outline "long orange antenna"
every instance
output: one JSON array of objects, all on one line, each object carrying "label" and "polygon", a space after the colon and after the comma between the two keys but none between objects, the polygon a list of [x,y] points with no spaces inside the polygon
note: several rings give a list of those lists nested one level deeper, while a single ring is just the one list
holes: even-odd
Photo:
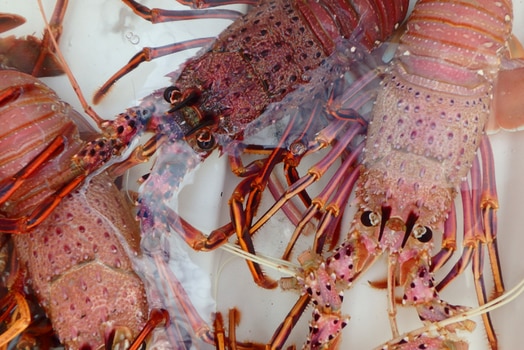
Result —
[{"label": "long orange antenna", "polygon": [[89,115],[98,126],[100,127],[102,123],[106,121],[106,120],[100,117],[91,107],[87,102],[73,74],[62,53],[54,36],[45,13],[41,0],[37,0],[39,7],[41,13],[45,24],[46,31],[48,31],[50,39],[55,49],[57,55],[70,82],[70,83],[87,115]]}]

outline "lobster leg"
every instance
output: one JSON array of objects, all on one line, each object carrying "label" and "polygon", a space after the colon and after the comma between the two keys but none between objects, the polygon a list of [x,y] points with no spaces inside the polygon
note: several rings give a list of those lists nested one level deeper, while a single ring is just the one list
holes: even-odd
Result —
[{"label": "lobster leg", "polygon": [[[232,222],[238,236],[240,245],[244,250],[254,254],[255,252],[250,233],[250,229],[255,214],[260,202],[262,194],[269,180],[269,177],[276,164],[282,161],[282,155],[284,152],[283,143],[295,125],[297,119],[295,115],[290,121],[279,142],[268,159],[264,168],[251,179],[244,180],[245,184],[243,191],[235,191],[230,201]],[[276,287],[276,283],[264,276],[258,264],[247,261],[249,267],[255,279],[256,283],[266,288],[272,288]],[[241,207],[244,201],[245,193],[249,188],[249,193],[246,204],[245,210]]]},{"label": "lobster leg", "polygon": [[[154,24],[173,21],[178,21],[196,19],[213,19],[220,18],[218,19],[236,20],[242,14],[233,10],[222,9],[204,10],[188,10],[184,11],[182,10],[174,11],[155,8],[151,9],[133,0],[122,0],[125,4],[131,8],[135,14]],[[241,1],[228,1],[228,4],[235,4],[242,3]],[[206,6],[209,7],[220,6],[224,4],[217,3],[210,6]],[[181,4],[189,6],[186,2]]]},{"label": "lobster leg", "polygon": [[[53,142],[28,164],[13,176],[10,178],[5,179],[0,182],[0,203],[4,203],[24,182],[28,177],[32,175],[35,171],[39,169],[41,165],[53,157],[53,156],[64,144],[64,138],[59,136],[53,140]],[[4,232],[10,232],[7,228],[1,230]]]},{"label": "lobster leg", "polygon": [[[196,250],[210,250],[223,243],[235,232],[243,249],[254,254],[255,250],[251,238],[251,233],[256,230],[249,230],[252,221],[260,202],[260,197],[276,164],[280,163],[284,158],[285,150],[283,143],[294,126],[295,122],[291,121],[284,132],[279,144],[274,149],[266,160],[262,161],[263,167],[258,161],[253,169],[247,170],[249,173],[254,172],[239,184],[230,198],[231,212],[231,223],[215,230],[207,237],[180,217],[176,213],[166,206],[161,210],[169,217],[169,224],[175,231],[179,232],[186,242]],[[276,284],[263,275],[262,271],[258,264],[248,261],[248,265],[254,276],[255,280],[258,284],[267,288],[274,288]],[[244,175],[246,170],[233,167],[233,171]],[[232,163],[235,167],[239,164],[237,158],[233,155]],[[161,172],[166,173],[175,169],[169,166]],[[246,197],[246,209],[242,208]],[[141,212],[144,213],[149,209],[145,208]],[[177,178],[174,173],[172,178]],[[339,123],[345,124],[345,120]],[[334,128],[331,132],[337,132]],[[342,149],[343,145],[338,147]]]},{"label": "lobster leg", "polygon": [[[304,214],[302,219],[297,226],[287,246],[282,258],[287,260],[290,257],[291,251],[298,237],[302,232],[305,226],[316,213],[322,210],[324,213],[316,230],[315,240],[312,248],[317,254],[321,254],[325,240],[332,230],[327,230],[328,227],[332,227],[332,220],[340,221],[341,215],[341,211],[347,201],[357,179],[359,172],[353,168],[354,163],[359,155],[363,145],[360,146],[343,164],[337,171],[326,188],[312,201],[312,204]],[[338,189],[335,199],[326,205],[328,198]],[[342,183],[342,188],[337,187]]]},{"label": "lobster leg", "polygon": [[[309,146],[306,154],[316,152],[328,145],[335,144],[323,160],[309,169],[308,174],[297,180],[288,188],[268,211],[254,223],[250,230],[252,232],[256,231],[292,197],[298,194],[305,193],[305,189],[320,178],[338,157],[349,150],[351,142],[367,129],[367,122],[360,114],[356,112],[372,100],[374,94],[369,91],[377,81],[377,71],[368,71],[344,90],[342,88],[346,82],[342,79],[336,79],[325,104],[324,111],[336,119],[316,135],[313,145]],[[288,247],[285,257],[289,254],[291,247]]]},{"label": "lobster leg", "polygon": [[310,303],[311,299],[310,295],[306,293],[300,297],[288,314],[282,323],[278,327],[270,341],[268,348],[272,350],[277,349],[281,349],[286,341],[291,331],[302,314]]},{"label": "lobster leg", "polygon": [[[46,30],[41,44],[41,50],[34,64],[31,75],[38,77],[48,76],[61,74],[63,73],[60,61],[58,59],[55,55],[55,50],[50,36],[52,35],[55,41],[59,40],[62,30],[62,23],[67,7],[69,0],[58,0],[55,5],[55,8],[52,16],[49,22],[49,30]],[[52,67],[56,66],[56,68]]]},{"label": "lobster leg", "polygon": [[[482,158],[482,173],[483,177],[482,192],[478,199],[477,206],[482,212],[478,215],[483,219],[479,220],[483,225],[482,235],[477,244],[478,246],[473,257],[473,264],[472,266],[477,297],[480,306],[486,304],[490,298],[485,288],[483,270],[484,246],[487,250],[494,284],[494,297],[498,297],[504,293],[504,286],[499,258],[496,236],[497,230],[496,211],[498,208],[498,202],[496,190],[493,156],[490,143],[488,137],[484,136],[480,145],[480,154]],[[493,349],[497,349],[497,338],[489,312],[482,315],[485,330],[489,341]]]},{"label": "lobster leg", "polygon": [[[280,198],[251,228],[252,231],[256,231],[265,223],[292,197],[304,190],[313,183],[316,182],[345,150],[347,145],[343,142],[338,142],[329,152],[323,160],[319,162],[309,169],[307,174],[285,191]],[[346,126],[348,121],[344,121],[340,120],[335,122],[329,127],[320,132],[315,142],[317,143],[319,149],[330,143],[334,138],[335,134]],[[361,126],[355,125],[346,130],[342,136],[342,140],[351,140],[362,131]]]},{"label": "lobster leg", "polygon": [[19,16],[15,14],[0,14],[0,33],[10,30],[19,26],[25,23],[25,19],[21,16]]},{"label": "lobster leg", "polygon": [[31,314],[25,297],[22,293],[15,291],[10,291],[0,302],[4,311],[0,318],[0,321],[4,321],[12,312],[11,321],[9,324],[9,328],[0,335],[0,346],[3,346],[8,343],[22,332],[29,326],[31,319]]},{"label": "lobster leg", "polygon": [[257,0],[244,0],[240,1],[232,0],[177,0],[180,4],[188,6],[192,8],[200,8],[198,9],[220,6],[226,5],[243,4],[250,5],[254,6],[260,2]]},{"label": "lobster leg", "polygon": [[[420,319],[425,322],[436,322],[450,317],[458,313],[465,311],[467,308],[459,306],[453,306],[438,298],[437,288],[435,286],[433,277],[429,269],[429,255],[425,252],[404,263],[401,267],[401,271],[407,274],[404,285],[405,287],[404,295],[402,299],[403,304],[413,304],[417,309]],[[465,321],[462,323],[454,324],[450,330],[453,331],[457,328],[471,331],[474,327],[473,321]]]},{"label": "lobster leg", "polygon": [[[461,258],[439,284],[437,290],[443,289],[458,275],[463,272],[469,262],[472,261],[472,268],[479,305],[484,305],[488,300],[484,284],[483,267],[484,245],[487,249],[493,278],[495,286],[495,298],[503,293],[504,289],[496,241],[496,211],[498,204],[494,177],[493,158],[489,141],[486,136],[481,140],[480,151],[482,159],[482,187],[480,177],[481,172],[477,160],[473,165],[471,173],[472,185],[471,198],[463,198],[470,191],[466,188],[462,189],[465,217],[465,236],[464,241],[465,249]],[[497,340],[490,317],[489,312],[482,315],[485,328],[491,347],[496,348]],[[481,188],[483,193],[479,194],[477,188]],[[468,184],[464,183],[463,188]]]},{"label": "lobster leg", "polygon": [[236,338],[236,328],[240,321],[240,312],[237,308],[233,308],[229,310],[228,316],[229,318],[228,335],[226,338],[225,332],[223,318],[220,312],[215,315],[214,328],[215,326],[215,344],[217,350],[224,350],[228,349],[233,350],[261,350],[266,349],[265,345],[256,343],[248,342],[238,342]]},{"label": "lobster leg", "polygon": [[[54,76],[63,74],[62,66],[59,60],[56,56],[49,35],[53,35],[57,41],[60,36],[62,28],[62,21],[68,4],[68,0],[59,0],[56,4],[50,23],[53,33],[46,32],[42,40],[38,39],[33,36],[28,36],[22,39],[11,37],[0,39],[0,55],[5,66],[15,68],[20,71],[28,73],[36,77]],[[24,23],[24,19],[14,15],[2,15],[0,27],[0,32],[6,31]]]},{"label": "lobster leg", "polygon": [[498,203],[498,199],[496,191],[495,174],[493,154],[489,140],[485,135],[480,145],[480,152],[482,159],[483,189],[480,204],[483,216],[484,232],[493,276],[495,284],[495,290],[496,296],[500,296],[505,290],[502,277],[500,262],[498,257],[497,236],[497,220],[496,211],[499,207]]},{"label": "lobster leg", "polygon": [[[404,279],[404,293],[402,300],[402,304],[409,304],[416,307],[419,317],[427,326],[439,321],[444,320],[467,311],[466,307],[452,305],[439,298],[434,284],[434,280],[429,268],[430,257],[426,252],[405,262],[401,266],[401,272],[407,274]],[[461,330],[472,331],[475,327],[475,323],[467,319],[460,322],[449,325],[442,329],[439,329],[439,334],[436,338],[430,334],[403,337],[401,342],[394,344],[390,344],[386,347],[398,350],[407,349],[457,349],[467,348],[467,343],[462,340],[458,339],[455,335],[456,330]],[[403,279],[402,273],[399,279]],[[398,338],[398,335],[393,336]]]},{"label": "lobster leg", "polygon": [[[216,39],[211,37],[209,38],[199,38],[154,48],[148,47],[144,48],[138,53],[130,59],[130,61],[111,77],[98,89],[93,98],[93,102],[96,104],[100,102],[104,96],[118,80],[133,70],[140,64],[161,57],[190,49],[203,47],[212,43]],[[135,14],[154,24],[157,23],[194,19],[217,18],[232,20],[236,19],[242,14],[236,11],[223,9],[201,10],[197,11],[193,10],[186,10],[172,11],[155,8],[151,9],[132,0],[123,0],[124,3],[132,9]],[[227,3],[239,3],[236,1],[227,1]],[[220,2],[212,5],[217,6],[222,5]],[[180,2],[186,5],[187,3]]]},{"label": "lobster leg", "polygon": [[[285,149],[278,144],[267,160],[263,160],[264,166],[259,168],[257,163],[255,172],[242,181],[236,188],[232,195],[230,200],[231,210],[231,223],[216,230],[214,230],[207,238],[198,230],[193,227],[167,207],[163,210],[169,213],[171,227],[178,231],[189,245],[198,250],[204,250],[213,249],[217,246],[225,242],[232,234],[236,232],[241,246],[244,250],[254,254],[255,252],[248,229],[251,225],[252,220],[260,201],[261,194],[264,190],[270,175],[275,165],[282,161],[282,155]],[[247,261],[249,267],[252,272],[256,282],[260,285],[266,288],[273,288],[277,286],[275,282],[265,277],[259,265],[250,261]],[[243,209],[244,198],[247,196],[246,210]],[[237,173],[245,173],[244,168],[241,172],[238,168],[234,169]],[[233,157],[233,164],[238,165],[238,161]],[[288,126],[288,131],[293,127],[292,121]],[[286,139],[284,136],[281,142]],[[287,136],[287,131],[283,133]]]},{"label": "lobster leg", "polygon": [[[168,326],[169,322],[169,314],[166,310],[160,309],[154,309],[150,311],[150,316],[146,324],[142,330],[137,337],[129,347],[129,350],[136,350],[140,349],[147,336],[159,325],[163,322]],[[106,346],[106,349],[113,348],[114,344],[110,347]],[[124,344],[121,345],[124,346]]]},{"label": "lobster leg", "polygon": [[432,260],[431,269],[432,272],[439,270],[444,265],[447,263],[455,251],[457,247],[456,237],[457,233],[457,223],[456,208],[454,203],[452,201],[451,206],[448,218],[445,222],[441,248],[439,252],[433,256]]},{"label": "lobster leg", "polygon": [[[302,129],[301,134],[287,147],[287,151],[283,151],[284,147],[283,142],[290,138],[286,136],[292,128],[292,123],[288,123],[282,137],[276,147],[271,147],[272,151],[269,155],[267,160],[257,160],[244,167],[240,157],[242,153],[261,153],[261,147],[251,146],[240,146],[228,147],[229,158],[232,170],[237,176],[258,175],[253,181],[254,186],[256,183],[260,184],[252,188],[259,191],[267,186],[275,199],[279,198],[283,190],[276,190],[277,186],[281,188],[280,181],[272,170],[276,164],[282,162],[284,165],[284,171],[288,186],[299,180],[298,172],[296,168],[299,164],[302,157],[307,154],[308,148],[308,133],[315,133],[310,130],[318,130],[318,128],[314,125],[318,115],[316,111],[321,106],[317,102],[305,121],[296,122],[297,114],[297,109],[292,112],[294,124],[306,125]],[[289,220],[295,224],[298,224],[297,215],[293,214],[291,210],[296,208],[288,208],[294,203],[288,202],[291,205],[282,208]],[[311,198],[305,190],[298,194],[298,195],[307,208],[311,205]],[[251,206],[250,211],[254,214],[259,204],[255,206]],[[250,234],[254,234],[254,231],[250,230]],[[264,147],[263,151],[268,151]],[[272,175],[270,178],[268,174]]]},{"label": "lobster leg", "polygon": [[129,62],[111,77],[109,78],[107,82],[102,85],[93,96],[93,102],[96,104],[100,102],[104,96],[117,81],[125,75],[134,69],[140,64],[161,57],[193,48],[199,48],[207,45],[213,42],[216,38],[199,38],[155,48],[143,48],[141,51],[131,58]]}]

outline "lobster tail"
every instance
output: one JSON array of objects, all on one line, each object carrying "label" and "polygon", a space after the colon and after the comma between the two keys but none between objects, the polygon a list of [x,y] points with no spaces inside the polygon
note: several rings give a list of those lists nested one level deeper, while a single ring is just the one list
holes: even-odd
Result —
[{"label": "lobster tail", "polygon": [[[453,75],[436,77],[451,82],[459,82],[464,79],[464,70],[475,72],[482,70],[484,74],[494,74],[499,70],[501,52],[505,50],[507,40],[511,34],[512,22],[512,7],[510,1],[478,1],[474,4],[470,1],[461,1],[445,2],[429,0],[419,2],[410,17],[407,31],[400,41],[408,55],[428,60],[436,60],[441,64],[450,64],[449,69],[454,71]],[[416,67],[412,67],[415,74],[418,72]]]}]

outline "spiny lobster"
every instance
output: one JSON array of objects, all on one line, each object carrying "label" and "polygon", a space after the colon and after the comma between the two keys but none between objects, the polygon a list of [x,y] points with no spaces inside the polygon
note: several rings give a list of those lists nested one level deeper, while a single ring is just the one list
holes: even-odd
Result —
[{"label": "spiny lobster", "polygon": [[[170,109],[160,124],[169,125],[170,130],[158,132],[169,138],[183,138],[203,160],[218,146],[231,155],[233,171],[246,178],[239,184],[231,198],[231,222],[214,231],[208,237],[165,207],[168,200],[166,194],[176,189],[172,182],[180,177],[181,163],[195,166],[197,162],[190,160],[192,151],[183,151],[185,156],[167,147],[161,151],[164,161],[157,164],[143,188],[141,216],[152,225],[170,226],[183,235],[187,242],[196,250],[210,250],[225,242],[235,232],[245,250],[255,252],[247,229],[258,206],[260,196],[266,185],[268,175],[276,164],[282,162],[285,156],[282,149],[275,152],[265,160],[244,167],[238,163],[238,155],[244,147],[236,142],[242,140],[244,129],[254,122],[270,103],[279,101],[290,92],[310,82],[311,74],[335,48],[336,44],[344,38],[367,51],[385,39],[398,24],[407,11],[407,1],[361,1],[338,9],[339,4],[329,2],[263,1],[221,33],[215,42],[200,56],[189,60],[178,73],[174,74],[174,85],[163,92],[165,98],[169,101]],[[258,265],[247,262],[257,284],[269,288],[276,287],[274,281],[266,279]],[[130,61],[129,67],[134,67],[145,56],[141,53]],[[325,82],[319,81],[315,88],[322,91],[331,79],[324,76]],[[133,8],[144,15],[149,11],[133,3]],[[101,91],[121,76],[119,71]],[[339,72],[329,72],[333,76],[350,68],[344,65]],[[164,221],[168,211],[171,224]],[[161,218],[154,218],[156,212],[161,213]],[[166,183],[166,177],[172,179],[170,183]],[[176,154],[176,158],[171,158],[171,153]],[[148,103],[146,97],[142,103]]]},{"label": "spiny lobster", "polygon": [[[45,310],[60,341],[70,349],[129,347],[132,341],[138,339],[131,347],[137,349],[150,331],[160,322],[168,319],[167,312],[153,308],[150,321],[146,323],[149,309],[145,286],[134,270],[139,253],[139,228],[128,203],[107,175],[103,173],[92,178],[85,187],[67,195],[51,216],[30,232],[18,230],[12,238],[16,253],[12,256],[7,286],[9,290],[2,300],[2,321],[7,326],[0,336],[0,344],[4,347],[31,324],[31,314],[24,296],[31,290],[35,292],[37,300]],[[84,142],[81,138],[93,133],[82,117],[59,99],[52,90],[33,77],[14,70],[0,70],[0,123],[3,127],[0,139],[3,151],[0,157],[0,165],[2,217],[16,216],[40,204],[47,195],[53,192],[67,170],[68,159],[80,150]],[[53,33],[47,32],[42,43],[37,38],[7,39],[14,50],[21,44],[23,52],[33,53],[32,49],[46,57],[38,70],[39,74],[56,73],[59,66],[53,57],[53,50],[46,46],[46,40]],[[18,346],[52,346],[36,339],[25,338],[16,340]],[[59,1],[52,21],[58,28],[66,3]],[[14,182],[14,188],[5,185],[20,176],[20,171],[34,177],[22,180],[24,185],[13,195],[20,183]],[[6,234],[2,232],[2,249],[11,247]],[[38,336],[38,317],[31,329]],[[11,15],[1,15],[8,21],[18,17]],[[11,49],[7,55],[19,52]],[[155,292],[148,285],[150,295]]]},{"label": "spiny lobster", "polygon": [[[29,279],[40,303],[50,318],[54,329],[60,341],[69,348],[97,348],[103,345],[131,342],[145,324],[149,310],[144,284],[133,270],[131,257],[138,253],[139,231],[129,206],[107,175],[101,174],[94,178],[83,191],[76,191],[68,196],[48,219],[31,232],[17,232],[12,238],[17,260],[10,279],[14,281],[3,301],[16,300],[18,313],[26,307],[17,297],[28,291],[24,280]],[[34,153],[46,148],[53,139],[60,137],[67,138],[69,148],[60,155],[67,158],[78,150],[79,133],[71,117],[81,118],[70,107],[59,101],[52,91],[32,77],[13,70],[2,70],[0,74],[2,78],[0,120],[7,127],[1,137],[4,151],[1,158],[2,179],[7,179],[34,157]],[[46,179],[60,178],[60,156],[43,168],[34,179],[32,190],[19,197],[2,198],[2,215],[14,215],[38,202],[41,194],[46,192],[52,181]],[[108,337],[121,326],[121,331],[113,343]],[[18,332],[23,332],[23,326],[8,325]],[[29,322],[30,315],[24,315],[20,321]],[[0,336],[4,344],[10,340],[6,335]],[[24,90],[20,95],[12,94],[17,89]],[[13,310],[8,308],[4,311],[8,314]],[[44,136],[41,132],[42,126],[46,131]]]},{"label": "spiny lobster", "polygon": [[[503,119],[508,117],[503,91],[512,87],[507,85],[505,69],[522,78],[522,60],[510,61],[507,49],[511,31],[512,10],[510,2],[451,1],[441,2],[424,0],[417,3],[392,64],[386,68],[368,130],[361,169],[349,169],[354,176],[359,175],[356,192],[356,213],[347,240],[327,258],[322,257],[322,236],[317,235],[313,251],[300,256],[303,270],[297,281],[302,291],[302,296],[272,340],[279,341],[274,347],[280,347],[285,333],[312,299],[315,305],[314,320],[311,324],[308,348],[325,348],[337,343],[339,331],[348,321],[341,313],[342,291],[351,285],[382,253],[388,252],[388,313],[393,336],[398,337],[394,288],[398,285],[404,288],[403,303],[415,306],[422,321],[435,322],[461,312],[463,308],[450,305],[439,298],[438,293],[472,261],[476,289],[480,305],[488,299],[483,283],[483,249],[487,248],[495,282],[495,294],[502,293],[503,287],[496,246],[496,211],[498,204],[494,184],[491,150],[484,132],[491,109],[504,127],[516,126]],[[453,201],[460,186],[465,215],[464,254],[438,285],[432,274],[441,268],[456,248]],[[466,322],[442,330],[442,338],[403,339],[399,344],[389,344],[388,348],[440,348],[466,345],[453,335],[456,329],[469,329],[471,322]],[[302,189],[293,185],[263,217],[266,221],[293,195]],[[497,340],[488,315],[483,317],[491,348],[497,348]],[[434,233],[442,234],[442,249],[435,257],[430,256]],[[321,210],[333,210],[337,196],[330,202],[322,203]],[[313,177],[321,166],[320,162],[306,177]],[[482,171],[476,153],[479,146],[482,157]],[[464,179],[471,168],[471,185]],[[512,111],[517,117],[523,113],[516,109]],[[492,106],[492,94],[499,105]]]},{"label": "spiny lobster", "polygon": [[[368,50],[384,40],[396,27],[407,11],[407,0],[391,1],[362,1],[355,5],[346,5],[340,13],[336,12],[338,4],[327,1],[323,4],[265,1],[221,34],[210,51],[188,62],[178,76],[174,87],[152,94],[143,100],[140,107],[129,109],[113,122],[97,121],[108,136],[91,144],[75,162],[79,163],[83,173],[75,181],[80,183],[86,175],[107,163],[113,154],[121,154],[135,137],[145,131],[153,131],[156,135],[142,148],[136,149],[125,166],[146,158],[163,143],[168,144],[183,138],[201,158],[205,158],[218,144],[222,146],[242,137],[243,130],[270,102],[279,100],[287,93],[309,80],[308,73],[334,50],[336,41],[344,37],[354,40]],[[208,238],[168,209],[161,197],[177,188],[176,184],[194,161],[175,160],[175,168],[168,164],[165,170],[154,169],[142,190],[148,197],[142,196],[139,215],[142,219],[142,231],[172,228],[184,234],[187,241],[196,248],[205,250],[214,248],[236,232],[246,250],[255,251],[245,230],[250,224],[250,218],[256,209],[260,192],[257,187],[264,189],[265,177],[279,160],[280,156],[267,162],[264,171],[255,170],[257,176],[248,176],[232,199],[233,222],[217,230]],[[34,216],[6,222],[3,229],[10,230],[26,225],[30,227],[37,225],[42,215],[37,210]],[[266,287],[275,287],[274,281],[266,280],[258,266],[249,263],[257,282]],[[45,215],[52,210],[58,197],[74,185],[60,190],[45,203]],[[275,45],[280,48],[285,62],[277,62],[268,55]],[[137,12],[148,13],[146,9],[132,1],[125,2]],[[172,152],[180,157],[186,150],[178,151],[166,146],[162,153]],[[242,209],[244,198],[249,193],[247,210]],[[306,49],[301,46],[292,47],[299,39]],[[228,85],[228,93],[224,93],[223,85]]]}]

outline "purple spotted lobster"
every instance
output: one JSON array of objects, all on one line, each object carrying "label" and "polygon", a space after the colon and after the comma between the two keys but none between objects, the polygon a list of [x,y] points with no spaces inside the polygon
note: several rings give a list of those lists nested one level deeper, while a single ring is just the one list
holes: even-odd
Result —
[{"label": "purple spotted lobster", "polygon": [[[323,248],[324,240],[332,228],[325,229],[327,220],[318,224],[313,249],[300,255],[301,270],[296,278],[285,282],[285,286],[302,290],[300,298],[271,340],[271,348],[281,348],[292,326],[311,301],[315,305],[306,348],[323,349],[335,347],[340,341],[340,330],[352,322],[341,311],[344,292],[385,252],[388,263],[386,286],[388,294],[388,314],[393,338],[400,337],[396,317],[397,300],[395,290],[397,286],[403,288],[402,304],[414,306],[423,323],[431,324],[465,312],[467,307],[452,305],[440,298],[439,293],[471,262],[479,305],[484,305],[490,299],[484,286],[483,261],[486,248],[495,285],[494,296],[502,295],[504,288],[498,258],[496,235],[496,211],[498,204],[495,188],[492,153],[486,133],[488,119],[493,111],[502,128],[514,128],[521,123],[518,117],[523,112],[506,106],[506,92],[514,88],[505,81],[512,74],[522,77],[522,59],[510,59],[510,45],[513,13],[511,1],[445,1],[423,0],[417,3],[408,21],[406,33],[402,36],[393,61],[384,69],[382,82],[372,111],[360,165],[351,165],[352,157],[343,158],[340,167],[348,166],[347,186],[339,186],[339,193],[325,202],[321,197],[309,208],[336,217],[343,197],[356,185],[356,211],[347,239],[326,258]],[[438,334],[423,334],[385,345],[387,349],[424,349],[465,348],[468,344],[456,334],[457,330],[470,330],[475,326],[470,319],[441,328]],[[463,254],[443,279],[437,281],[433,274],[442,268],[456,248],[456,236],[454,199],[460,192],[464,210]],[[327,160],[312,166],[304,177],[288,188],[279,200],[252,227],[259,228],[277,212],[290,198],[309,186],[308,180],[322,175]],[[483,321],[491,348],[497,348],[497,339],[489,314],[484,314]],[[442,236],[442,249],[433,256],[434,236]],[[312,217],[309,210],[303,221]],[[338,140],[349,144],[350,140],[342,138]],[[516,100],[510,106],[521,105]]]}]

